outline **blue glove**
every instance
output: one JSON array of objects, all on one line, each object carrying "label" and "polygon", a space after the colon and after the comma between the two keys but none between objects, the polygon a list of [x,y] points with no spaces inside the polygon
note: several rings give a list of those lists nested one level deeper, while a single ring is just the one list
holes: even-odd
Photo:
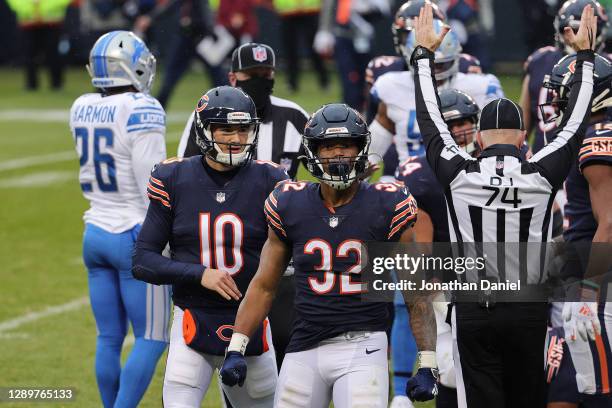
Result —
[{"label": "blue glove", "polygon": [[226,354],[220,373],[220,376],[223,384],[230,386],[238,385],[243,386],[247,373],[247,366],[245,357],[239,351],[231,351]]},{"label": "blue glove", "polygon": [[413,401],[426,401],[431,400],[437,396],[438,392],[437,382],[438,378],[438,370],[434,368],[420,368],[415,375],[408,380],[406,387],[406,395]]}]

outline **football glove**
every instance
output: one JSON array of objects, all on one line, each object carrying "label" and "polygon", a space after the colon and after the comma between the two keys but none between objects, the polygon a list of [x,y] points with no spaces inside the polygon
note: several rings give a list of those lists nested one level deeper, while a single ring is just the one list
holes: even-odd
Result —
[{"label": "football glove", "polygon": [[438,379],[438,370],[435,368],[419,368],[416,374],[407,381],[406,390],[406,395],[413,401],[426,401],[431,400],[437,396],[438,392],[438,387],[437,383]]},{"label": "football glove", "polygon": [[221,380],[225,385],[232,386],[238,384],[239,386],[243,386],[247,373],[247,365],[246,360],[242,353],[235,351],[228,351],[220,371]]},{"label": "football glove", "polygon": [[598,317],[597,306],[597,302],[592,302],[583,301],[579,302],[566,302],[563,307],[562,315],[565,322],[564,325],[566,340],[571,341],[576,341],[579,336],[583,341],[587,341],[588,339],[595,340],[596,336],[600,334],[601,330],[601,326]]}]

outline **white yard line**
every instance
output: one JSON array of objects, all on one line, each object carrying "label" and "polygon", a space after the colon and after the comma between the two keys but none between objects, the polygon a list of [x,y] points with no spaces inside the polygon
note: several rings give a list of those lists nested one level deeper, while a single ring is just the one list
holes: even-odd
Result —
[{"label": "white yard line", "polygon": [[73,149],[68,151],[64,151],[42,155],[31,156],[15,159],[0,162],[0,172],[14,170],[34,166],[68,161],[77,159],[77,153]]},{"label": "white yard line", "polygon": [[[0,122],[15,121],[40,122],[43,123],[65,123],[67,126],[69,119],[69,110],[57,109],[49,109],[37,110],[35,115],[32,114],[32,110],[18,109],[13,109],[11,110],[0,110]],[[171,112],[166,115],[167,123],[172,124],[186,123],[191,113],[192,112]]]},{"label": "white yard line", "polygon": [[89,300],[88,296],[84,296],[60,305],[46,307],[39,311],[27,313],[23,315],[0,323],[0,334],[4,334],[4,332],[17,328],[25,324],[29,323],[52,316],[68,312],[79,309],[89,304]]},{"label": "white yard line", "polygon": [[10,178],[0,179],[0,188],[35,188],[48,186],[71,180],[76,180],[78,176],[76,172],[64,171],[50,171],[46,172],[38,172]]}]

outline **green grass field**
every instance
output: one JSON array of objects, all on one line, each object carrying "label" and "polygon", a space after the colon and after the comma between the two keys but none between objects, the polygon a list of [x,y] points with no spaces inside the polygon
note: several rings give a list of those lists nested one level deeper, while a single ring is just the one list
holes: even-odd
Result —
[{"label": "green grass field", "polygon": [[[5,195],[5,203],[0,213],[0,257],[2,264],[0,275],[0,387],[73,387],[76,391],[76,402],[33,405],[38,406],[96,407],[101,405],[94,376],[95,323],[87,301],[87,275],[81,260],[82,215],[88,205],[81,194],[78,182],[78,161],[68,127],[68,111],[73,100],[79,95],[91,90],[85,69],[68,71],[65,89],[59,93],[43,89],[35,93],[24,92],[21,72],[0,69],[0,189]],[[170,102],[167,146],[169,157],[174,155],[187,116],[199,97],[210,86],[204,74],[192,73],[183,79]],[[292,99],[311,112],[323,103],[338,101],[340,93],[337,81],[328,92],[319,91],[314,76],[308,73],[303,77],[300,94],[288,94],[282,75],[277,76],[275,95]],[[161,407],[161,390],[165,358],[161,358],[155,377],[141,405],[145,407]],[[517,100],[520,89],[520,79],[515,77],[501,77],[507,96]],[[220,407],[217,385],[212,385],[202,406]],[[0,405],[20,407],[31,405],[26,403],[12,404],[6,403]],[[124,356],[131,349],[128,343],[124,348]],[[416,406],[433,407],[433,403]]]}]

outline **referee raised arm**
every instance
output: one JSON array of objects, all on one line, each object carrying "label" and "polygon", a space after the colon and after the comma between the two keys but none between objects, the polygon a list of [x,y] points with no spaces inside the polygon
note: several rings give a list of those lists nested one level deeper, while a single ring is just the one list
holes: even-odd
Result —
[{"label": "referee raised arm", "polygon": [[[551,237],[551,208],[556,192],[561,186],[574,162],[588,122],[593,85],[594,40],[596,36],[596,19],[591,5],[585,6],[577,34],[570,29],[564,33],[566,40],[578,53],[568,104],[554,140],[529,160],[522,162],[518,150],[526,135],[520,106],[507,99],[494,100],[482,109],[477,137],[483,151],[476,160],[456,145],[442,117],[433,71],[434,53],[449,29],[436,33],[433,28],[431,6],[426,2],[415,22],[416,47],[410,60],[415,73],[417,119],[426,148],[427,159],[444,189],[447,202],[451,242],[513,242],[548,242]],[[543,372],[543,356],[546,331],[547,303],[497,303],[484,301],[471,303],[456,303],[452,315],[455,366],[459,407],[543,407],[545,403],[545,386]],[[521,280],[524,286],[540,281],[539,273],[531,274],[522,266],[529,263],[523,250],[518,257],[506,256],[497,252],[493,265],[487,262],[487,278],[490,266],[499,274],[517,272],[512,278]]]}]

